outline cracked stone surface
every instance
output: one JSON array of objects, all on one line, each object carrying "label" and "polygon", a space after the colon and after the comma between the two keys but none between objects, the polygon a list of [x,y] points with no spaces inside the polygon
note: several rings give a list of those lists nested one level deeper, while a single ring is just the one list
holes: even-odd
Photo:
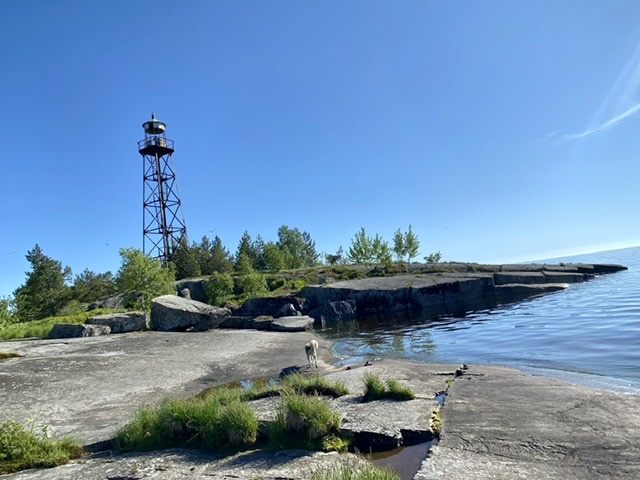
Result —
[{"label": "cracked stone surface", "polygon": [[601,478],[632,479],[640,478],[640,397],[595,390],[572,385],[555,379],[530,375],[515,369],[486,366],[472,366],[451,385],[443,411],[443,428],[439,444],[434,448],[416,476],[416,480],[446,479],[450,480],[489,479],[578,479],[583,480]]}]

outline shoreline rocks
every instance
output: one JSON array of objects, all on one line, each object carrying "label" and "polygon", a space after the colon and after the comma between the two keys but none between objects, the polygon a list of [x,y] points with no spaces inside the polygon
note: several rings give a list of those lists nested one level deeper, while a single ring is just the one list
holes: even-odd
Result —
[{"label": "shoreline rocks", "polygon": [[385,277],[376,277],[336,282],[322,285],[311,285],[303,287],[298,295],[304,300],[304,311],[315,318],[318,323],[326,322],[329,316],[325,315],[338,302],[351,302],[353,315],[371,315],[445,308],[449,305],[455,305],[463,310],[481,301],[489,302],[521,299],[567,288],[571,284],[588,280],[596,275],[612,273],[628,269],[619,265],[538,265],[530,264],[493,266],[494,272],[487,266],[477,266],[477,273],[423,273]]}]

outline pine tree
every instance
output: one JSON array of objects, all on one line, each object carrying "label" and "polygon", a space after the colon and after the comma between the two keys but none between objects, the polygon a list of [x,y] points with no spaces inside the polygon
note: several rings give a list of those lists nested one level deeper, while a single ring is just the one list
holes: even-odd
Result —
[{"label": "pine tree", "polygon": [[44,254],[40,246],[36,244],[32,250],[28,251],[26,258],[31,265],[31,271],[26,273],[26,282],[14,292],[17,318],[21,321],[28,321],[53,316],[62,309],[70,297],[70,288],[67,284],[70,280],[72,272],[69,267],[62,267],[61,262],[52,259]]}]

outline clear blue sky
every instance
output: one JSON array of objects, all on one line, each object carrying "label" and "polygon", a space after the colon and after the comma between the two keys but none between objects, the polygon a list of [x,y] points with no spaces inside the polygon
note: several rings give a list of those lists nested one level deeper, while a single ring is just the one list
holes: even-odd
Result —
[{"label": "clear blue sky", "polygon": [[510,262],[640,244],[640,28],[640,3],[635,0],[439,1],[163,1],[66,1],[6,0],[0,3],[0,222],[0,295],[7,295],[24,282],[29,265],[24,256],[37,242],[49,256],[74,270],[118,271],[120,247],[142,247],[142,159],[136,148],[151,112],[167,124],[167,137],[175,141],[174,165],[190,241],[218,235],[233,253],[244,230],[274,241],[280,224],[309,231],[319,250],[330,253],[347,246],[360,226],[391,241],[394,230],[412,225],[421,242],[421,257],[439,249],[445,261]]}]

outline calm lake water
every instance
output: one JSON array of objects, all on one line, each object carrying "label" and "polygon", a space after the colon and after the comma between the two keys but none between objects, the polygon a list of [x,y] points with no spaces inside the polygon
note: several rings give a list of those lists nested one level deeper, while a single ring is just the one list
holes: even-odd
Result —
[{"label": "calm lake water", "polygon": [[628,266],[628,271],[600,276],[580,284],[574,284],[565,290],[510,304],[497,305],[452,315],[390,316],[344,322],[318,333],[334,341],[334,354],[348,362],[380,357],[402,358],[427,363],[497,364],[516,367],[586,385],[640,395],[640,247],[630,248],[548,260],[547,263],[613,263]]}]

